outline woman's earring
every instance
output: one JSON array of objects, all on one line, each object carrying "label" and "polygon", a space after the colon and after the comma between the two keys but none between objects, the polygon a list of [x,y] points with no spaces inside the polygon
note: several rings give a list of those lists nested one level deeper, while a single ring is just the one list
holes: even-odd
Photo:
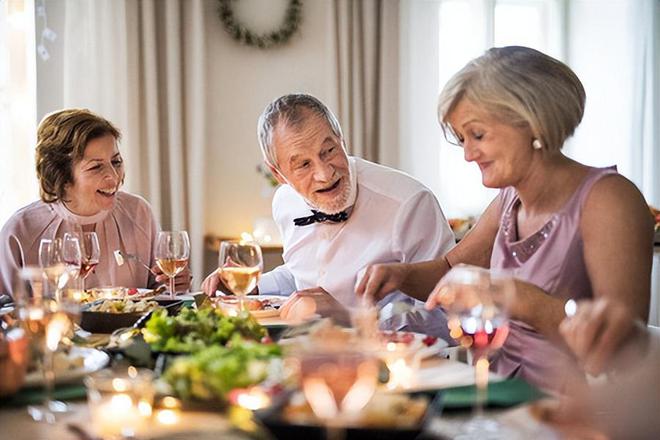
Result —
[{"label": "woman's earring", "polygon": [[539,139],[534,139],[534,141],[532,143],[533,149],[538,150],[540,150],[544,147]]}]

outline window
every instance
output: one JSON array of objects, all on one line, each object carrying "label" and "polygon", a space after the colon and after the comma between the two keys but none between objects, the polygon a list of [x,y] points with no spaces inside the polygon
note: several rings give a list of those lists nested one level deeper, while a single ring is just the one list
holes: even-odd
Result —
[{"label": "window", "polygon": [[36,125],[34,26],[33,2],[27,0],[0,0],[0,142],[3,159],[0,163],[0,225],[4,224],[14,211],[37,198],[37,186],[34,174],[25,173],[25,169],[34,169],[34,152]]}]

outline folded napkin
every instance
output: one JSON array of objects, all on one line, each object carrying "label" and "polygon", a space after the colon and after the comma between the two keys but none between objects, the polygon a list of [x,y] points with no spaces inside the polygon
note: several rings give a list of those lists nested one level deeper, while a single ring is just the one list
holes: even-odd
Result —
[{"label": "folded napkin", "polygon": [[[10,397],[0,400],[0,407],[22,406],[39,404],[43,403],[45,396],[45,392],[42,386],[35,388],[25,388],[18,391],[18,393]],[[86,394],[86,390],[84,386],[80,384],[69,384],[55,387],[53,391],[53,399],[58,400],[67,401],[85,398]]]},{"label": "folded napkin", "polygon": [[[521,379],[514,378],[488,384],[487,406],[498,407],[509,407],[536,400],[547,396],[541,391],[532,385]],[[449,388],[442,390],[442,407],[445,409],[464,409],[472,407],[476,399],[476,388],[473,384],[468,386],[464,386]]]}]

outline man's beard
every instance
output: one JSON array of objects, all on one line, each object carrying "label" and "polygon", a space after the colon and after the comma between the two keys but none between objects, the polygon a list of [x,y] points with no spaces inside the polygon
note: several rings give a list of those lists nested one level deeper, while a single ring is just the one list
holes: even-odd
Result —
[{"label": "man's beard", "polygon": [[341,193],[334,199],[328,202],[320,203],[308,200],[308,203],[316,209],[327,214],[335,214],[347,209],[351,198],[351,194],[353,186],[353,181],[354,176],[350,172],[344,177],[346,177],[341,184]]}]

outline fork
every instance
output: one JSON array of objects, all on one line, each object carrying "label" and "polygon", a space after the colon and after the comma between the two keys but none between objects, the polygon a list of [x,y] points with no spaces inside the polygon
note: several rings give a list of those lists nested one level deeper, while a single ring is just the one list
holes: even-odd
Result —
[{"label": "fork", "polygon": [[133,260],[141,265],[152,274],[157,277],[159,274],[155,272],[152,268],[145,264],[137,255],[125,253],[120,250],[115,250],[113,253],[116,262],[118,266],[122,266],[125,262],[125,260]]}]

